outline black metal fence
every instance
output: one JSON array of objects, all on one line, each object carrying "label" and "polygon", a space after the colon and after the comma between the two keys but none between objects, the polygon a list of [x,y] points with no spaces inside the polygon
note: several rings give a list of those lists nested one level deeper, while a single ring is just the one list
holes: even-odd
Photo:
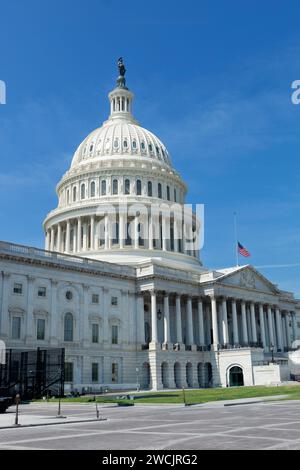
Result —
[{"label": "black metal fence", "polygon": [[44,349],[38,348],[35,350],[24,350],[10,349],[6,350],[6,364],[0,364],[0,388],[10,396],[14,396],[15,394],[19,393],[23,399],[41,398],[43,396],[63,396],[64,392],[65,353],[63,348]]}]

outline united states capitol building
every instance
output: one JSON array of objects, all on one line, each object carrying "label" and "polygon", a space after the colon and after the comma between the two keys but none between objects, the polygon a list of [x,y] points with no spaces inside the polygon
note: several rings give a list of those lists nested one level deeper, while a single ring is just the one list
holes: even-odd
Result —
[{"label": "united states capitol building", "polygon": [[114,389],[147,388],[151,389],[269,384],[289,380],[290,372],[288,357],[292,344],[299,336],[298,319],[300,304],[292,293],[281,290],[250,265],[214,270],[202,266],[200,253],[203,222],[200,215],[185,208],[187,185],[173,166],[167,148],[154,134],[140,126],[132,114],[133,93],[126,86],[124,64],[119,60],[119,76],[116,87],[109,93],[110,115],[103,125],[89,134],[76,150],[70,167],[56,187],[58,204],[44,220],[45,250],[0,241],[0,339],[5,341],[7,347],[25,349],[64,347],[66,355],[66,389],[98,391],[102,386]]}]

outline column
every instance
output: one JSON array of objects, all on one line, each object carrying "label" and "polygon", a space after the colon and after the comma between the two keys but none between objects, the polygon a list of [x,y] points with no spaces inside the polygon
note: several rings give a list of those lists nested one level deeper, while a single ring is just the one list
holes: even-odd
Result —
[{"label": "column", "polygon": [[257,330],[256,326],[255,309],[255,305],[252,301],[250,305],[251,323],[252,335],[252,339],[254,343],[257,343]]},{"label": "column", "polygon": [[54,251],[54,242],[55,234],[54,229],[55,228],[51,227],[51,231],[50,246],[50,251]]},{"label": "column", "polygon": [[223,299],[222,300],[222,324],[223,340],[224,344],[228,344],[229,343],[228,326],[227,307],[227,303],[225,298]]},{"label": "column", "polygon": [[181,311],[181,299],[180,295],[177,295],[176,298],[176,329],[177,343],[182,344],[182,330]]},{"label": "column", "polygon": [[239,343],[239,337],[238,326],[237,315],[236,300],[234,299],[232,299],[232,312],[233,330],[233,339],[234,345],[238,345]]},{"label": "column", "polygon": [[153,250],[153,225],[152,216],[150,213],[149,219],[149,223],[148,242],[148,246],[149,250]]},{"label": "column", "polygon": [[81,244],[82,238],[82,228],[81,219],[79,216],[77,226],[77,251],[80,252],[82,247],[82,242]]},{"label": "column", "polygon": [[264,319],[264,315],[263,304],[259,304],[259,309],[260,327],[261,339],[263,346],[264,350],[266,347],[266,336]]},{"label": "column", "polygon": [[168,236],[167,231],[167,219],[163,212],[162,215],[162,250],[165,251],[167,250],[167,240]]},{"label": "column", "polygon": [[136,215],[134,219],[134,249],[138,249],[139,247],[139,232],[138,228],[139,224],[139,217]]},{"label": "column", "polygon": [[170,343],[170,326],[169,307],[169,295],[167,294],[165,294],[164,299],[164,343],[166,344]]},{"label": "column", "polygon": [[83,309],[79,309],[81,310],[81,334],[82,334],[81,338],[83,347],[88,347],[90,343],[89,330],[89,285],[88,285],[83,284]]},{"label": "column", "polygon": [[157,319],[157,315],[156,298],[156,293],[153,289],[153,291],[151,291],[151,343],[157,344],[158,340]]},{"label": "column", "polygon": [[290,324],[288,312],[285,312],[285,317],[286,331],[287,343],[287,347],[290,348],[291,346],[291,341],[290,328]]},{"label": "column", "polygon": [[45,246],[45,250],[49,251],[50,247],[50,235],[49,230],[46,231]]},{"label": "column", "polygon": [[283,343],[282,326],[282,323],[281,314],[278,306],[275,307],[276,322],[276,326],[277,342],[278,348],[282,353],[284,349]]},{"label": "column", "polygon": [[247,324],[246,309],[246,305],[245,301],[242,301],[241,303],[242,321],[243,340],[244,346],[248,344],[248,337]]},{"label": "column", "polygon": [[205,345],[204,330],[203,310],[203,304],[201,299],[199,299],[198,302],[198,322],[199,334],[198,332],[199,338],[199,344],[200,346],[204,346]]},{"label": "column", "polygon": [[70,251],[70,220],[67,220],[66,237],[66,252],[69,253]]},{"label": "column", "polygon": [[174,252],[178,252],[179,250],[179,243],[178,222],[176,217],[174,215],[173,225],[174,243]]},{"label": "column", "polygon": [[145,339],[145,330],[144,309],[144,299],[143,294],[139,293],[137,295],[137,316],[138,332],[138,336],[137,341],[142,344],[145,344],[146,340]]},{"label": "column", "polygon": [[73,245],[72,252],[75,253],[76,253],[77,245],[77,234],[76,227],[75,223],[72,227],[73,239]]},{"label": "column", "polygon": [[34,284],[35,278],[31,276],[27,276],[27,307],[26,328],[26,344],[31,343],[36,340],[35,333],[33,314],[34,300],[33,301],[34,289]]},{"label": "column", "polygon": [[271,346],[271,344],[274,348],[275,344],[273,330],[272,310],[271,307],[272,306],[268,306],[267,308],[268,322],[268,326],[270,342],[269,346]]},{"label": "column", "polygon": [[58,332],[59,320],[57,314],[57,284],[58,284],[56,280],[51,280],[51,304],[50,325],[50,345],[52,346],[56,346],[61,339],[62,337],[58,338]]},{"label": "column", "polygon": [[120,249],[122,249],[124,248],[125,238],[125,214],[121,213],[119,213],[119,241]]},{"label": "column", "polygon": [[90,249],[93,250],[94,250],[95,234],[95,217],[93,214],[91,217],[91,225],[90,242]]},{"label": "column", "polygon": [[213,340],[213,345],[216,347],[219,343],[218,323],[217,308],[217,302],[215,297],[211,297],[211,316],[212,320]]},{"label": "column", "polygon": [[193,325],[192,306],[192,301],[191,297],[188,297],[187,302],[187,337],[186,344],[188,345],[192,345],[194,344]]},{"label": "column", "polygon": [[109,237],[110,239],[109,232],[109,219],[108,214],[105,214],[104,223],[105,231],[104,229],[105,241],[105,250],[108,250],[109,248]]},{"label": "column", "polygon": [[61,249],[61,235],[62,231],[61,229],[61,225],[62,224],[58,223],[57,236],[57,251],[59,252],[63,251]]},{"label": "column", "polygon": [[10,290],[9,288],[9,284],[10,274],[8,273],[3,272],[2,275],[2,295],[1,304],[0,327],[0,334],[2,338],[4,341],[8,339],[10,335],[9,326],[9,319],[8,302]]},{"label": "column", "polygon": [[292,326],[293,336],[293,340],[294,342],[297,338],[297,329],[296,314],[295,312],[291,312],[292,320]]}]

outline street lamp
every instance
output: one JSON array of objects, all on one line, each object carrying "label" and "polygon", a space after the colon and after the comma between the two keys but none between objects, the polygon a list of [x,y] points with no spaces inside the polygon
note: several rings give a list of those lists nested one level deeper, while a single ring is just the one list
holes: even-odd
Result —
[{"label": "street lamp", "polygon": [[136,367],[136,371],[137,387],[137,392],[141,391],[140,390],[139,375],[139,369],[140,368]]},{"label": "street lamp", "polygon": [[274,365],[274,345],[272,344],[270,345],[270,349],[272,356],[272,362]]}]

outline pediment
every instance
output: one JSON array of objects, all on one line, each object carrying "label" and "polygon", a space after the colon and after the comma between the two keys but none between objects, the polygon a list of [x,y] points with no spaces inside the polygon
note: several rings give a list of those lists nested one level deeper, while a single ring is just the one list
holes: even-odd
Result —
[{"label": "pediment", "polygon": [[277,286],[272,283],[264,276],[251,266],[245,266],[222,271],[223,273],[216,281],[229,286],[234,286],[247,289],[255,290],[269,294],[278,294],[279,292]]}]

